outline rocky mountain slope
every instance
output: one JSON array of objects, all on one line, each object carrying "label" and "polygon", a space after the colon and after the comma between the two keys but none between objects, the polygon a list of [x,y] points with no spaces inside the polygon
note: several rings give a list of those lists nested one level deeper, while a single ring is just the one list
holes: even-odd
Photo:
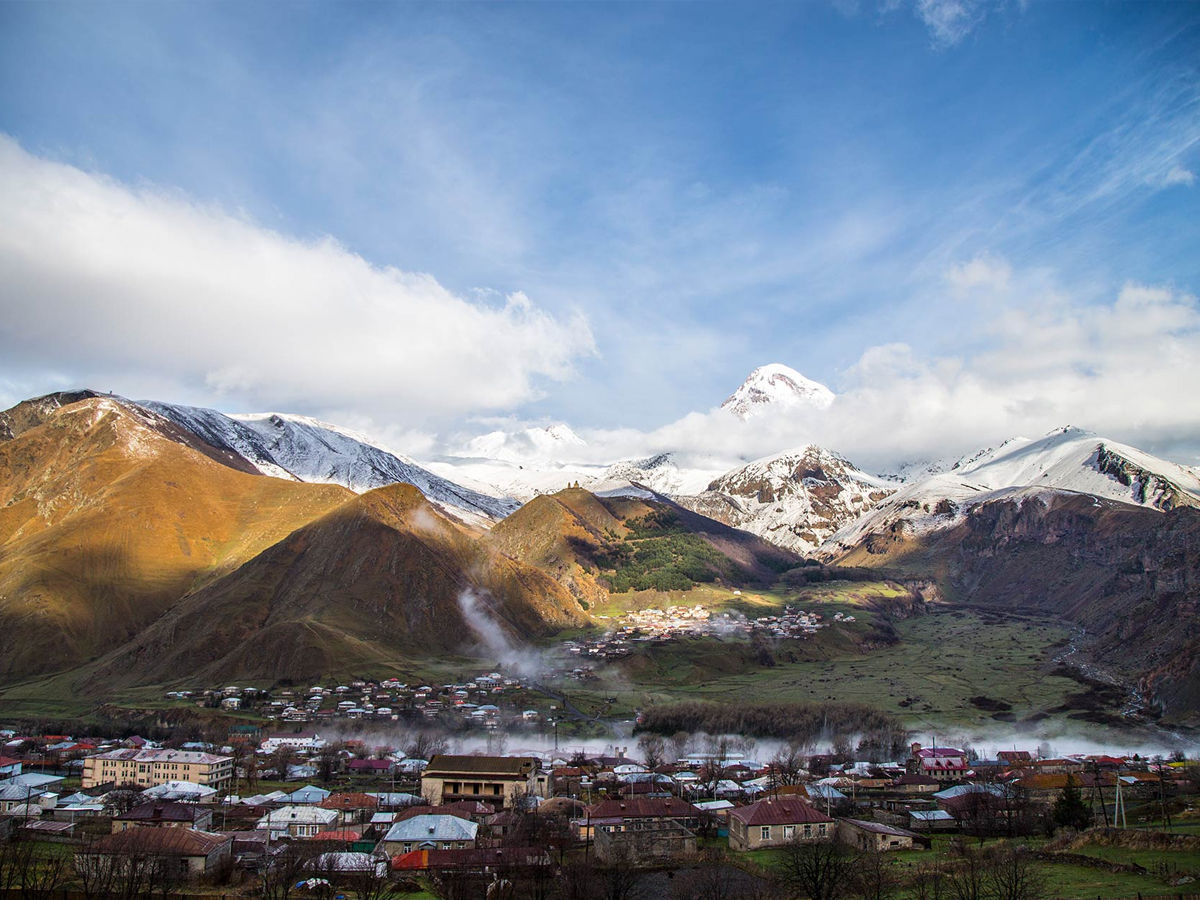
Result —
[{"label": "rocky mountain slope", "polygon": [[935,578],[946,598],[955,602],[1059,616],[1079,626],[1085,643],[1075,649],[1091,668],[1125,685],[1137,685],[1147,706],[1175,723],[1200,723],[1200,510],[1180,505],[1165,512],[1081,493],[1027,488],[972,504],[945,529],[898,533],[878,545],[862,543],[840,557],[839,563]]},{"label": "rocky mountain slope", "polygon": [[701,493],[689,496],[675,496],[676,501],[694,511],[755,534],[776,545],[800,554],[811,553],[839,529],[852,522],[895,491],[896,484],[860,471],[844,459],[820,447],[808,446],[752,462],[718,477]]},{"label": "rocky mountain slope", "polygon": [[1056,430],[1037,440],[1017,438],[958,463],[952,469],[906,486],[833,535],[822,549],[824,556],[837,556],[860,546],[876,553],[886,553],[889,543],[942,530],[957,525],[974,505],[1028,489],[1077,493],[1162,511],[1182,506],[1200,506],[1200,479],[1190,470],[1080,429],[1069,427]]}]

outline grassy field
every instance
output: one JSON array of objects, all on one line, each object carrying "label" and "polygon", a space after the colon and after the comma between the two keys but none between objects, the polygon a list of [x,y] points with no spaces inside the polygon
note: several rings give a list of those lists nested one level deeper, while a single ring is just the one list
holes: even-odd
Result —
[{"label": "grassy field", "polygon": [[[598,669],[599,680],[582,684],[564,679],[558,683],[585,712],[607,718],[629,718],[648,705],[686,699],[736,703],[750,696],[759,701],[845,701],[865,703],[896,714],[913,730],[971,733],[993,727],[1054,732],[1056,725],[1075,725],[1059,707],[1077,707],[1085,687],[1050,663],[1070,633],[1059,621],[932,604],[926,614],[893,621],[880,610],[901,604],[907,591],[896,583],[835,581],[801,588],[738,592],[715,584],[699,585],[687,591],[616,593],[594,611],[601,629],[632,609],[702,604],[714,613],[733,612],[750,618],[775,613],[788,604],[821,614],[830,625],[811,637],[753,643],[744,637],[685,638],[662,644],[641,645],[628,659]],[[65,675],[0,689],[0,720],[29,716],[90,717],[96,705],[73,691],[75,676]],[[390,670],[412,684],[458,682],[501,665],[496,660],[459,656],[396,661]],[[149,711],[191,710],[200,717],[217,713],[162,698],[167,685],[128,689],[120,698],[120,706]],[[548,713],[554,701],[530,691],[522,706]],[[342,680],[356,673],[331,673],[326,683]],[[854,622],[832,622],[836,613],[854,617]],[[538,649],[547,649],[565,636],[561,635]]]},{"label": "grassy field", "polygon": [[[1066,861],[1043,861],[1036,865],[1045,883],[1045,900],[1090,900],[1094,898],[1127,898],[1145,894],[1173,894],[1189,887],[1175,888],[1170,882],[1182,875],[1200,875],[1200,860],[1194,851],[1123,851],[1131,857],[1126,859],[1121,853],[1110,854],[1100,851],[1112,851],[1120,848],[1092,847],[1082,853],[1112,862],[1135,862],[1147,869],[1146,873],[1112,872]],[[931,849],[894,852],[887,856],[902,884],[917,867],[952,863],[956,855],[949,836],[934,836]],[[735,858],[772,870],[780,865],[783,851],[761,850],[737,854]],[[1039,849],[1046,841],[1034,839],[1024,843],[1032,849]],[[914,894],[901,890],[898,898],[909,898]],[[986,846],[994,846],[1003,842],[989,841]],[[977,848],[977,842],[970,841],[971,849]]]},{"label": "grassy field", "polygon": [[[772,645],[773,665],[762,665],[746,639],[684,639],[639,650],[597,690],[618,697],[624,707],[632,708],[675,699],[702,699],[732,703],[749,696],[761,701],[836,700],[865,702],[898,714],[913,728],[974,727],[1039,720],[1082,688],[1075,679],[1051,673],[1050,661],[1069,633],[1058,621],[937,606],[927,614],[894,622],[899,641],[889,646],[872,645],[870,637],[880,615],[874,608],[878,602],[903,592],[888,583],[835,583],[806,589],[800,597],[761,593],[737,597],[706,588],[706,594],[672,602],[706,602],[704,595],[751,615],[763,615],[789,601],[800,608],[820,612],[828,623],[836,611],[856,617],[853,623],[837,623],[806,640],[784,640]],[[644,597],[614,596],[614,610],[647,605]]]}]

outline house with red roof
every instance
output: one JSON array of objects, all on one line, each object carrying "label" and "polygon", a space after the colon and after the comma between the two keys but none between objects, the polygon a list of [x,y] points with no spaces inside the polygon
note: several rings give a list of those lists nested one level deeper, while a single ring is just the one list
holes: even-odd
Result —
[{"label": "house with red roof", "polygon": [[835,833],[835,821],[802,798],[785,796],[765,799],[729,812],[729,842],[731,850],[742,851],[784,846],[797,841],[818,841],[832,839]]},{"label": "house with red roof", "polygon": [[912,746],[912,759],[909,767],[913,774],[921,774],[944,781],[971,775],[971,769],[965,752],[959,749],[946,747],[923,748],[915,742]]},{"label": "house with red roof", "polygon": [[339,813],[339,823],[345,825],[366,822],[379,806],[379,801],[377,797],[365,793],[335,792],[317,804],[319,808],[335,810]]}]

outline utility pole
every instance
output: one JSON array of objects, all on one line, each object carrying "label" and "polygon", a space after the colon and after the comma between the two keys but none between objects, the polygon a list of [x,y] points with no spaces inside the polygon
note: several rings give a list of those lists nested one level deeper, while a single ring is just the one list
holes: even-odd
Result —
[{"label": "utility pole", "polygon": [[1105,827],[1109,827],[1109,820],[1104,798],[1098,762],[1093,761],[1094,786],[1094,790],[1098,793]]},{"label": "utility pole", "polygon": [[1168,811],[1165,802],[1165,787],[1163,779],[1163,764],[1160,760],[1158,767],[1159,791],[1160,797],[1160,812],[1164,823],[1168,831],[1172,830],[1172,825]]}]

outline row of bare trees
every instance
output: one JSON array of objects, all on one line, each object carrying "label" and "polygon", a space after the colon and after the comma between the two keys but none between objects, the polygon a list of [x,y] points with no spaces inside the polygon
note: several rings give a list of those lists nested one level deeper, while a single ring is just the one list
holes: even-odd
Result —
[{"label": "row of bare trees", "polygon": [[1034,856],[1020,846],[1003,846],[980,850],[962,848],[951,858],[912,868],[899,865],[887,852],[857,851],[832,842],[796,843],[785,849],[779,865],[770,872],[749,871],[715,848],[673,869],[659,866],[652,870],[638,867],[631,858],[617,856],[602,862],[593,858],[574,858],[555,868],[532,872],[500,872],[489,886],[486,876],[462,872],[444,875],[437,882],[437,894],[446,900],[483,897],[486,888],[493,887],[486,896],[517,896],[540,900],[820,900],[896,900],[904,896],[920,900],[1041,900],[1047,889]]}]

